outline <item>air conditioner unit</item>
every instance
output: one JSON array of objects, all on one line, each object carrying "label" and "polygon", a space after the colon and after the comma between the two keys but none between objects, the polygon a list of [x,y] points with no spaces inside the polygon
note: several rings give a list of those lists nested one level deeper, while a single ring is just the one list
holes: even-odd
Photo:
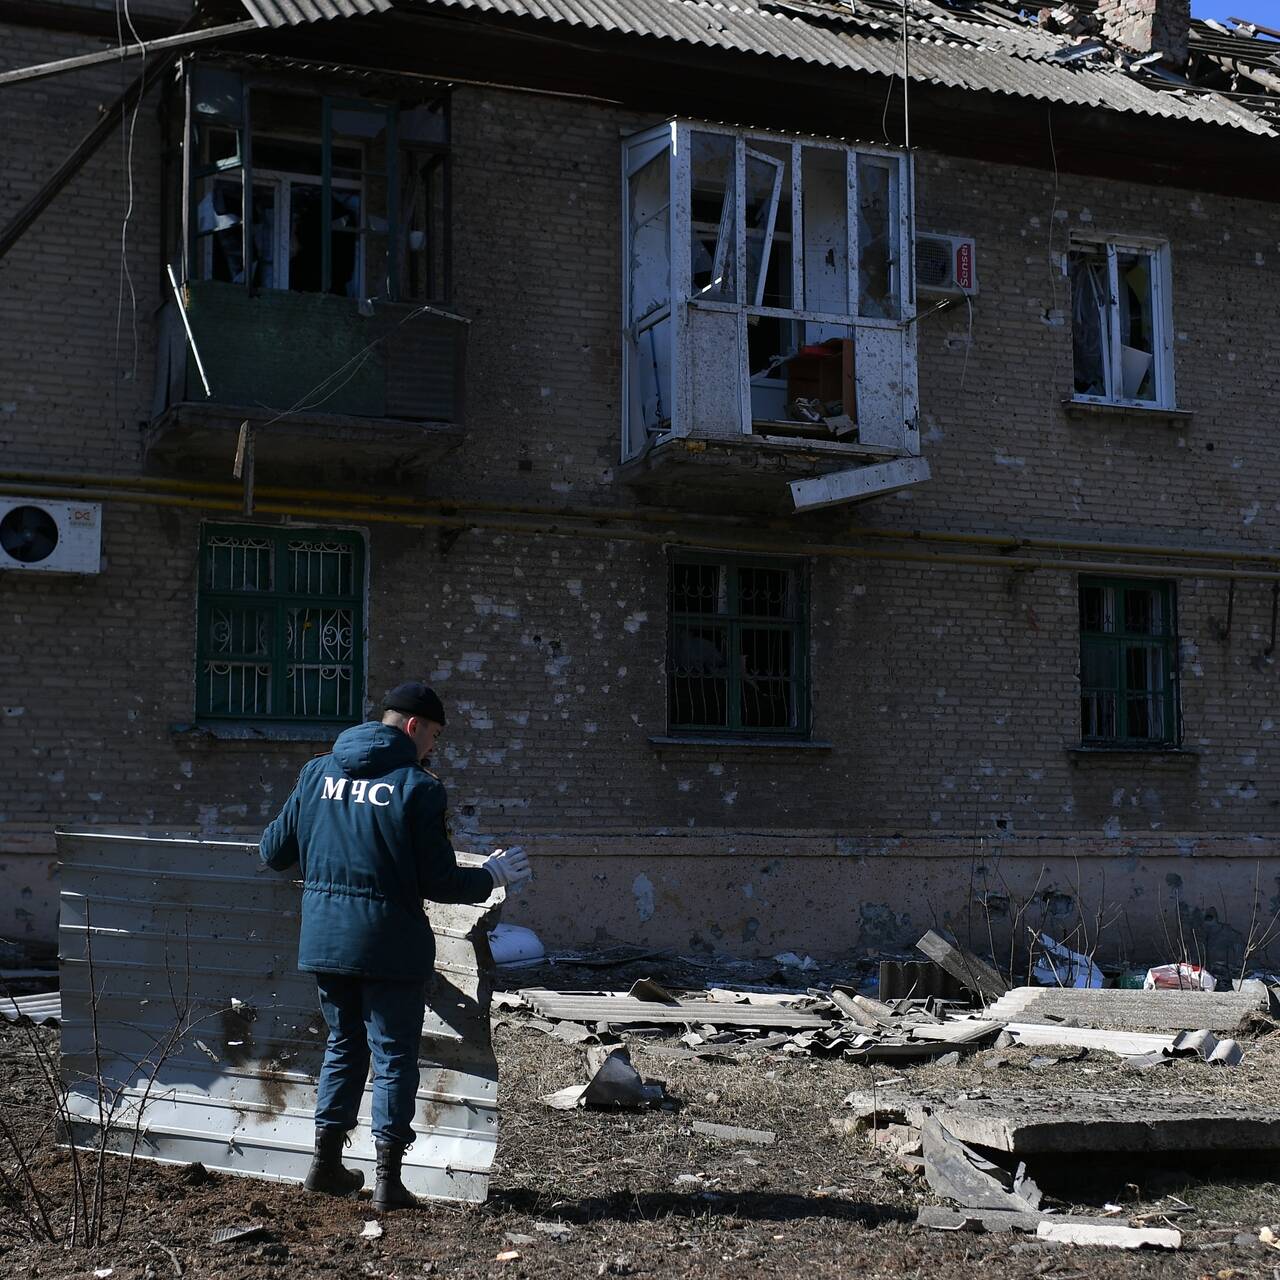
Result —
[{"label": "air conditioner unit", "polygon": [[101,504],[90,502],[63,502],[0,495],[0,570],[31,571],[77,574],[97,574],[101,565]]},{"label": "air conditioner unit", "polygon": [[955,296],[972,296],[977,294],[975,241],[971,238],[936,234],[918,233],[915,244],[915,263],[917,292],[923,294],[937,294]]}]

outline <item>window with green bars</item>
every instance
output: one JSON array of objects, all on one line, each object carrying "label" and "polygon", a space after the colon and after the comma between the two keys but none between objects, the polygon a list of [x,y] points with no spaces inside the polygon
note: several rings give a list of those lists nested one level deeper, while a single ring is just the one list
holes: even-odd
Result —
[{"label": "window with green bars", "polygon": [[1176,745],[1179,734],[1176,688],[1176,634],[1173,583],[1158,581],[1082,578],[1079,585],[1081,644],[1081,733],[1084,746],[1163,747]]},{"label": "window with green bars", "polygon": [[673,556],[669,565],[668,726],[671,731],[760,736],[804,736],[809,730],[806,585],[802,566],[794,562],[749,561],[682,554]]},{"label": "window with green bars", "polygon": [[338,530],[208,524],[202,531],[199,582],[196,713],[203,718],[301,723],[320,722],[349,723],[360,719],[363,710],[364,542],[358,534]]}]

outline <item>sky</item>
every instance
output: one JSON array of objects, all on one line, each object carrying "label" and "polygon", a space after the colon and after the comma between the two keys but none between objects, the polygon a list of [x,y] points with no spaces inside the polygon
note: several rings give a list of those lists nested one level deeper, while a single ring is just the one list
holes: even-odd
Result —
[{"label": "sky", "polygon": [[1213,18],[1226,24],[1229,17],[1234,17],[1280,29],[1280,0],[1192,0],[1192,16],[1203,19]]}]

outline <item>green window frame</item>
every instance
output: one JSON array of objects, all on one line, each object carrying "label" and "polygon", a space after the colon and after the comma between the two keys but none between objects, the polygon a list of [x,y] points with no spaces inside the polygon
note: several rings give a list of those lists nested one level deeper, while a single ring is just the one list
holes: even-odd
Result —
[{"label": "green window frame", "polygon": [[1167,581],[1088,577],[1079,579],[1081,650],[1080,670],[1081,740],[1086,747],[1155,748],[1176,746],[1179,740],[1177,685],[1177,643],[1174,584]]},{"label": "green window frame", "polygon": [[196,670],[196,715],[199,720],[268,722],[282,724],[351,724],[363,718],[366,549],[360,533],[327,528],[233,524],[206,524],[200,538]]},{"label": "green window frame", "polygon": [[668,579],[667,706],[668,731],[677,734],[709,734],[754,737],[804,737],[809,733],[808,588],[805,566],[800,561],[733,557],[681,552],[670,555]]}]

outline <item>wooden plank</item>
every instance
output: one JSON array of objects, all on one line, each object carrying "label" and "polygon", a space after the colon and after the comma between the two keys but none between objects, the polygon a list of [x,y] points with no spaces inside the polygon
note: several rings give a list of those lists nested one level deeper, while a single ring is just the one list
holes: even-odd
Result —
[{"label": "wooden plank", "polygon": [[968,988],[988,999],[997,999],[1010,991],[1010,986],[991,965],[931,929],[916,944],[919,950]]}]

